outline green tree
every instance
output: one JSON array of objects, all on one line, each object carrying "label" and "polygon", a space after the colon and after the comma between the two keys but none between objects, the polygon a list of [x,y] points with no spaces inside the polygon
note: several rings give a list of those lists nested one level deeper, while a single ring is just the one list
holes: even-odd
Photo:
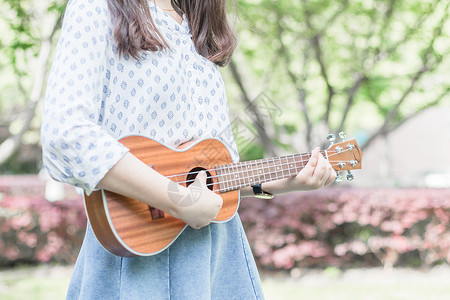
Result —
[{"label": "green tree", "polygon": [[[281,150],[294,151],[300,146],[309,148],[322,142],[327,133],[345,130],[352,134],[362,128],[368,132],[363,147],[369,147],[375,139],[388,134],[429,107],[438,105],[449,98],[450,79],[448,75],[450,43],[449,1],[429,0],[300,0],[237,0],[238,19],[235,21],[240,43],[233,59],[223,73],[228,85],[228,93],[235,122],[233,128],[242,131],[243,127],[249,129],[240,144],[244,159],[265,155],[277,155]],[[0,171],[4,172],[16,164],[14,156],[23,145],[32,144],[39,145],[40,109],[55,43],[67,0],[0,0],[2,10],[0,14],[0,89]],[[258,99],[270,99],[272,113],[258,103]],[[246,114],[239,113],[244,109]]]},{"label": "green tree", "polygon": [[[309,0],[251,1],[238,1],[239,18],[236,23],[240,38],[240,47],[229,67],[227,76],[236,83],[230,90],[231,99],[237,98],[247,104],[246,108],[255,116],[261,115],[257,105],[247,105],[261,92],[266,93],[270,99],[283,109],[283,114],[273,122],[260,122],[261,118],[250,118],[253,127],[258,129],[258,139],[267,154],[276,154],[282,145],[287,148],[299,140],[310,149],[321,141],[328,132],[335,133],[345,130],[353,133],[362,128],[369,132],[365,138],[363,148],[369,147],[375,139],[388,134],[429,107],[438,105],[449,98],[450,77],[448,76],[450,43],[449,1],[389,0]],[[270,127],[276,125],[272,132]]]},{"label": "green tree", "polygon": [[[37,145],[39,140],[39,128],[40,118],[36,114],[44,94],[46,79],[50,64],[51,54],[61,23],[62,15],[67,1],[59,0],[46,1],[16,0],[1,0],[0,28],[3,33],[0,40],[0,73],[2,93],[0,95],[0,129],[8,133],[4,139],[0,139],[0,165],[3,172],[9,169],[20,172],[21,168],[13,167],[18,164],[13,159],[16,152],[25,144]],[[36,166],[29,170],[35,170]]]}]

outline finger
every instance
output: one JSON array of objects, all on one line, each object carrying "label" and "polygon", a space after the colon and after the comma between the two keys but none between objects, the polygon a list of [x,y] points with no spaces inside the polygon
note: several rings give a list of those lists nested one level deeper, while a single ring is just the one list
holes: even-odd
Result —
[{"label": "finger", "polygon": [[321,154],[319,154],[319,156],[317,164],[313,175],[316,179],[318,181],[323,184],[326,180],[328,178],[327,171],[327,162]]},{"label": "finger", "polygon": [[223,200],[221,196],[216,195],[217,197],[217,199],[213,201],[215,201],[215,207],[217,211],[217,212],[213,218],[211,219],[214,220],[215,220],[219,214],[222,208],[223,204]]},{"label": "finger", "polygon": [[223,199],[220,195],[218,201],[218,206],[219,210],[222,208],[223,204]]},{"label": "finger", "polygon": [[203,170],[197,174],[197,175],[194,181],[194,185],[195,184],[198,186],[206,186],[207,176],[205,171]]},{"label": "finger", "polygon": [[333,170],[332,170],[325,184],[326,185],[330,184],[331,183],[335,180],[337,175],[335,171]]},{"label": "finger", "polygon": [[208,225],[200,225],[198,226],[192,227],[193,229],[198,230]]},{"label": "finger", "polygon": [[194,229],[200,229],[207,226],[211,223],[212,220],[211,220],[207,222],[202,224],[203,225],[198,225],[197,228]]},{"label": "finger", "polygon": [[203,222],[203,223],[198,221],[194,224],[190,225],[191,228],[192,226],[192,228],[197,230],[202,228],[208,225],[209,223],[209,222],[207,223]]},{"label": "finger", "polygon": [[318,167],[323,168],[324,171],[321,178],[320,179],[323,184],[325,184],[329,178],[331,173],[333,173],[333,170],[328,160],[324,158],[322,154],[320,154],[320,157]]},{"label": "finger", "polygon": [[219,214],[220,210],[220,208],[217,214],[216,214],[212,220],[215,220]]},{"label": "finger", "polygon": [[303,169],[295,176],[303,181],[309,181],[312,176],[313,176],[317,163],[319,156],[319,149],[317,146],[311,153],[311,155],[307,163]]},{"label": "finger", "polygon": [[311,156],[306,166],[307,167],[312,168],[312,173],[313,175],[316,168],[319,158],[319,147],[317,147],[312,151]]}]

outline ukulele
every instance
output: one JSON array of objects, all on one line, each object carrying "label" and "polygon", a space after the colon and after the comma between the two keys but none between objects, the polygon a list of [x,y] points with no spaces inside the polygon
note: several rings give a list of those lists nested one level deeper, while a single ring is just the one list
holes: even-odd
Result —
[{"label": "ukulele", "polygon": [[[188,187],[200,171],[205,170],[207,175],[207,185],[209,189],[219,194],[223,199],[223,205],[218,215],[212,222],[219,223],[228,221],[236,214],[240,201],[239,189],[245,187],[274,180],[296,176],[307,163],[311,155],[307,153],[233,163],[227,146],[217,139],[212,138],[195,141],[176,149],[167,147],[151,139],[141,136],[129,136],[118,140],[129,149],[132,154],[174,182],[174,187],[169,184],[168,193],[177,191],[178,184]],[[93,191],[90,196],[84,195],[84,201],[89,221],[97,238],[104,248],[114,255],[127,257],[136,256],[149,256],[157,254],[169,247],[183,231],[188,226],[183,221],[155,208],[149,206],[139,201],[105,190]],[[336,171],[348,170],[347,180],[353,180],[353,175],[350,170],[361,168],[361,161],[362,153],[355,140],[344,141],[334,144],[334,135],[329,135],[331,144],[327,150],[322,150],[321,154],[328,160]],[[189,197],[185,199],[179,199],[181,205],[190,205],[182,201],[193,201],[196,197]],[[337,181],[342,180],[342,176],[338,174]]]}]

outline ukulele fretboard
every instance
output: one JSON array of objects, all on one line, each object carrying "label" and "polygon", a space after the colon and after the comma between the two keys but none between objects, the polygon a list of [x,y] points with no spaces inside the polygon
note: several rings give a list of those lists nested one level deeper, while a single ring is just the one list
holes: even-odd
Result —
[{"label": "ukulele fretboard", "polygon": [[[301,154],[288,155],[279,157],[248,161],[217,166],[216,169],[220,193],[235,190],[257,184],[285,178],[297,175],[305,166],[311,156],[310,152]],[[325,151],[321,151],[322,155],[326,156]]]}]

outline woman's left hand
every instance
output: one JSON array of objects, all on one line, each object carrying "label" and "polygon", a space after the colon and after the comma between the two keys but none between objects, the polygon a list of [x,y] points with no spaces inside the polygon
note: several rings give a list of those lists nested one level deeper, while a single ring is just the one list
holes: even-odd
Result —
[{"label": "woman's left hand", "polygon": [[308,162],[304,168],[293,178],[289,178],[286,182],[285,192],[289,192],[305,190],[311,190],[320,188],[329,184],[335,180],[336,174],[328,160],[326,160],[320,152],[319,148],[315,148],[312,152],[312,154]]},{"label": "woman's left hand", "polygon": [[[323,157],[318,148],[315,148],[312,152],[309,161],[305,166],[296,176],[264,183],[262,186],[263,191],[274,195],[287,193],[291,192],[318,189],[327,185],[334,181],[336,177],[336,174],[328,160]],[[250,197],[254,196],[252,188],[248,187],[241,189],[241,197]]]}]

